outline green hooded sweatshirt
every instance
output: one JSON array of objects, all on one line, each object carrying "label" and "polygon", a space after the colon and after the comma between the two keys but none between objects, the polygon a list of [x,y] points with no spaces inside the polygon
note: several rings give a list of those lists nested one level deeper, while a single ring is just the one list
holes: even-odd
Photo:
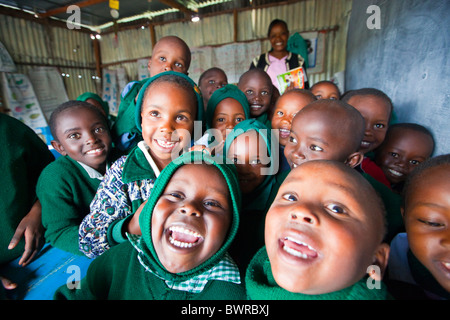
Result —
[{"label": "green hooded sweatshirt", "polygon": [[[112,248],[93,261],[89,268],[87,275],[80,283],[81,288],[69,290],[66,285],[59,288],[55,294],[55,299],[79,299],[164,300],[216,300],[245,299],[245,290],[241,282],[238,269],[227,252],[237,232],[239,223],[240,194],[236,173],[233,166],[218,164],[208,155],[198,151],[184,154],[176,159],[163,169],[155,182],[155,186],[147,203],[141,213],[139,219],[142,236],[129,235],[129,241]],[[222,247],[208,259],[193,269],[180,273],[171,273],[164,268],[157,255],[153,244],[151,232],[151,225],[153,210],[164,189],[177,169],[183,165],[194,163],[201,165],[213,165],[220,170],[226,181],[230,192],[233,211],[230,229]]]},{"label": "green hooded sweatshirt", "polygon": [[276,144],[272,149],[272,141],[278,141],[275,136],[271,138],[271,130],[267,126],[255,119],[248,119],[237,124],[227,137],[224,146],[223,162],[231,162],[227,157],[232,142],[240,135],[250,131],[256,131],[263,140],[268,149],[259,157],[261,161],[266,160],[270,161],[269,167],[266,168],[268,173],[262,183],[254,190],[251,193],[242,195],[242,204],[240,228],[234,244],[230,250],[230,253],[236,261],[243,273],[254,254],[264,245],[264,238],[265,220],[266,214],[272,203],[285,176],[275,174],[278,170],[278,147]]}]

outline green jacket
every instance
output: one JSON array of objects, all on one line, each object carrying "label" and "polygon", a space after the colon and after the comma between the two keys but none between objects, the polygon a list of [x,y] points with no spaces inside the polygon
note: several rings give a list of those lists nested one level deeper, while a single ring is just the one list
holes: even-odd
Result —
[{"label": "green jacket", "polygon": [[45,235],[46,241],[51,243],[55,247],[75,254],[82,255],[78,246],[78,229],[80,224],[83,219],[90,211],[89,206],[94,197],[101,180],[97,178],[91,178],[85,169],[76,161],[67,156],[64,156],[59,158],[44,169],[39,179],[37,187],[37,194],[42,206],[42,222],[46,230]]},{"label": "green jacket", "polygon": [[240,285],[231,282],[216,280],[208,281],[204,289],[199,293],[172,289],[160,278],[153,273],[148,271],[139,263],[138,256],[138,252],[132,246],[131,242],[126,242],[112,248],[94,260],[89,267],[86,277],[81,280],[80,289],[68,289],[66,285],[61,286],[56,292],[54,298],[58,300],[68,299],[69,300],[88,300],[99,299],[122,300],[234,300],[245,299],[245,289]]},{"label": "green jacket", "polygon": [[23,123],[16,119],[7,115],[0,113],[0,151],[1,155],[0,168],[0,217],[1,221],[0,228],[0,265],[13,260],[23,254],[25,242],[23,238],[15,248],[11,250],[7,248],[20,222],[29,211],[36,200],[36,187],[37,181],[41,172],[47,164],[54,160],[54,157],[48,149],[47,145],[38,137],[34,131]]}]

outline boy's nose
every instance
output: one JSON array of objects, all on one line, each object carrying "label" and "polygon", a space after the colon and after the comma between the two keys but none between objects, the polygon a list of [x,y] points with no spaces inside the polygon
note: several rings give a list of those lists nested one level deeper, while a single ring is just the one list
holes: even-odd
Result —
[{"label": "boy's nose", "polygon": [[199,217],[201,216],[201,210],[198,209],[196,205],[189,203],[188,204],[184,204],[179,210],[180,213],[184,215]]},{"label": "boy's nose", "polygon": [[303,203],[295,206],[295,207],[290,213],[290,219],[294,222],[300,223],[304,223],[310,225],[318,226],[320,223],[320,221],[317,215],[313,212],[313,207],[305,203]]}]

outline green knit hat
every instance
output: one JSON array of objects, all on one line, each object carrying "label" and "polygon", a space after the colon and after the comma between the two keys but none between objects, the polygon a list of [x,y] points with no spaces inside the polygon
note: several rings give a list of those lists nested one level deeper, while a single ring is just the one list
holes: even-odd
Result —
[{"label": "green knit hat", "polygon": [[206,112],[205,118],[206,122],[206,128],[208,129],[212,128],[212,123],[215,110],[218,104],[223,100],[227,98],[232,98],[238,101],[242,105],[246,119],[250,119],[250,109],[247,98],[243,92],[235,85],[229,84],[216,90],[211,96],[208,102]]},{"label": "green knit hat", "polygon": [[[241,203],[241,194],[236,170],[233,165],[221,164],[217,163],[209,154],[198,151],[192,151],[183,154],[165,167],[155,181],[151,194],[139,217],[139,222],[142,234],[144,245],[142,249],[147,260],[152,265],[152,269],[165,279],[170,280],[182,281],[209,269],[223,258],[224,254],[226,253],[237,233],[239,224],[239,214]],[[156,204],[176,170],[185,164],[208,165],[213,165],[221,172],[227,183],[231,197],[232,207],[232,219],[228,234],[221,248],[205,262],[193,269],[181,273],[175,274],[168,272],[160,262],[153,245],[151,233],[152,223],[151,225],[153,211]]]},{"label": "green knit hat", "polygon": [[92,99],[100,103],[107,116],[109,115],[109,106],[107,102],[103,100],[100,96],[94,93],[90,92],[85,92],[76,98],[77,101],[87,101],[88,99]]},{"label": "green knit hat", "polygon": [[141,121],[142,123],[141,111],[146,89],[153,81],[161,77],[171,75],[178,76],[188,81],[192,87],[195,93],[197,100],[197,115],[195,120],[203,121],[203,112],[204,114],[203,99],[200,90],[195,82],[189,77],[185,74],[173,71],[165,71],[145,80],[144,83],[139,92],[138,97],[136,102],[135,115],[136,126],[140,133],[142,132]]}]

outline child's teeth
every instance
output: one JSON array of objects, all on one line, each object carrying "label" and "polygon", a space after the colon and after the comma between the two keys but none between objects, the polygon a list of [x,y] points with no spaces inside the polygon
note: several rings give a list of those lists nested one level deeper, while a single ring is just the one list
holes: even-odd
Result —
[{"label": "child's teeth", "polygon": [[394,175],[399,177],[402,176],[403,176],[403,174],[397,171],[390,169],[389,168],[389,172]]},{"label": "child's teeth", "polygon": [[298,257],[305,259],[309,258],[308,257],[307,255],[293,249],[286,246],[283,246],[283,249],[290,254],[295,256]]}]

